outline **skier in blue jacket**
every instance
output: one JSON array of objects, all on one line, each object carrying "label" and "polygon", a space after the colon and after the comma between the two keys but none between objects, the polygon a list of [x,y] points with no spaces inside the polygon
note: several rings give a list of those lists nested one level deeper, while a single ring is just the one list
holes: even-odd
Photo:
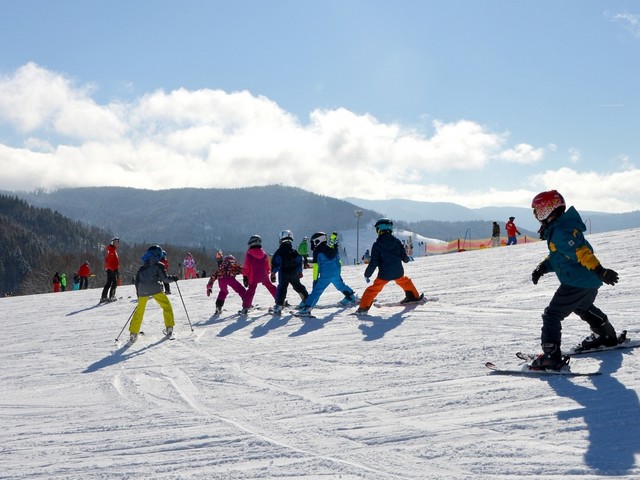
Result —
[{"label": "skier in blue jacket", "polygon": [[332,284],[344,295],[344,299],[339,303],[346,305],[358,302],[354,292],[341,278],[341,262],[339,253],[337,248],[333,248],[328,245],[328,236],[323,232],[316,232],[311,237],[310,242],[313,253],[313,287],[311,292],[304,302],[300,305],[299,314],[309,314],[311,309],[315,306],[321,295],[328,286]]},{"label": "skier in blue jacket", "polygon": [[531,364],[531,369],[560,369],[566,362],[561,353],[561,321],[573,312],[589,324],[592,334],[582,341],[582,348],[593,349],[602,346],[612,346],[618,343],[617,335],[606,314],[594,305],[594,301],[603,282],[614,286],[618,281],[618,274],[613,270],[603,268],[593,251],[592,247],[583,235],[587,228],[573,206],[567,209],[563,196],[555,190],[539,193],[532,201],[533,214],[541,224],[540,238],[547,241],[549,254],[532,273],[532,280],[535,285],[543,275],[552,271],[556,273],[560,285],[542,315],[543,324],[541,334],[541,344],[543,352]]}]

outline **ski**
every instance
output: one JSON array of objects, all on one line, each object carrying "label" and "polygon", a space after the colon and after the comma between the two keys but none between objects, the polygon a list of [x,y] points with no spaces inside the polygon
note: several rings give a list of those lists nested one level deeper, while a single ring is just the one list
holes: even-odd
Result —
[{"label": "ski", "polygon": [[399,302],[374,302],[373,306],[377,308],[388,307],[394,307],[399,306],[406,307],[425,304],[431,302],[435,302],[439,300],[438,297],[428,297],[422,296],[421,298],[415,301],[409,302],[397,301]]},{"label": "ski", "polygon": [[312,319],[318,318],[317,317],[310,313],[304,313],[297,311],[295,312],[291,312],[295,317]]},{"label": "ski", "polygon": [[[630,349],[640,347],[640,340],[632,340],[627,337],[627,332],[625,329],[618,337],[618,344],[613,346],[604,347],[600,347],[593,349],[584,349],[581,345],[577,345],[566,351],[562,351],[562,355],[571,357],[581,355],[595,354],[620,349]],[[538,353],[518,352],[516,355],[520,358],[526,361],[532,360],[538,356]]]},{"label": "ski", "polygon": [[559,370],[553,370],[549,369],[545,370],[534,370],[530,369],[528,364],[524,364],[519,368],[505,368],[497,366],[491,362],[486,362],[485,366],[495,374],[519,376],[538,376],[545,375],[568,376],[576,377],[577,376],[593,376],[600,375],[602,372],[576,372],[572,371],[566,366]]}]

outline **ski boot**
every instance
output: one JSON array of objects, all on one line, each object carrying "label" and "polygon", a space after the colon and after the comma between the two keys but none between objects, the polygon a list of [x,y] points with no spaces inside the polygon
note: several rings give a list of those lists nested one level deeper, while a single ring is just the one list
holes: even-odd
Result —
[{"label": "ski boot", "polygon": [[410,303],[421,302],[424,298],[424,294],[422,293],[417,297],[410,291],[406,291],[405,293],[406,295],[404,299],[399,303],[402,304],[406,304]]},{"label": "ski boot", "polygon": [[600,347],[604,346],[608,347],[618,345],[618,339],[614,328],[608,321],[599,328],[592,328],[592,333],[582,341],[581,345],[584,350],[598,349]]},{"label": "ski boot", "polygon": [[543,352],[537,358],[533,360],[529,366],[530,370],[559,370],[563,367],[568,364],[568,357],[563,357],[561,352],[560,345],[549,343],[544,343],[542,346]]}]

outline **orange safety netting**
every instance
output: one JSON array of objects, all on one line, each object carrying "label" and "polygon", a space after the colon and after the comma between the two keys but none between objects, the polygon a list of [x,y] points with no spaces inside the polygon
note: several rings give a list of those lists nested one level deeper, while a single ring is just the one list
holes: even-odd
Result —
[{"label": "orange safety netting", "polygon": [[[426,244],[426,255],[432,255],[466,251],[469,250],[477,250],[487,248],[491,248],[491,238],[487,238],[483,239],[458,239],[442,244]],[[540,240],[525,236],[524,236],[518,238],[518,243],[528,243],[537,242]],[[500,242],[500,246],[506,246],[507,241],[506,237],[501,237]]]}]

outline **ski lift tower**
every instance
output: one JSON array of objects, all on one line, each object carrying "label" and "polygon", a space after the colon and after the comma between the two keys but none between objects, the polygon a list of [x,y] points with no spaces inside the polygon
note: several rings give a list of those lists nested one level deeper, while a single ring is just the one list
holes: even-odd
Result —
[{"label": "ski lift tower", "polygon": [[354,215],[356,218],[356,255],[354,264],[358,264],[360,259],[359,252],[359,222],[361,215],[362,217],[363,211],[361,210],[356,210],[354,211]]}]

